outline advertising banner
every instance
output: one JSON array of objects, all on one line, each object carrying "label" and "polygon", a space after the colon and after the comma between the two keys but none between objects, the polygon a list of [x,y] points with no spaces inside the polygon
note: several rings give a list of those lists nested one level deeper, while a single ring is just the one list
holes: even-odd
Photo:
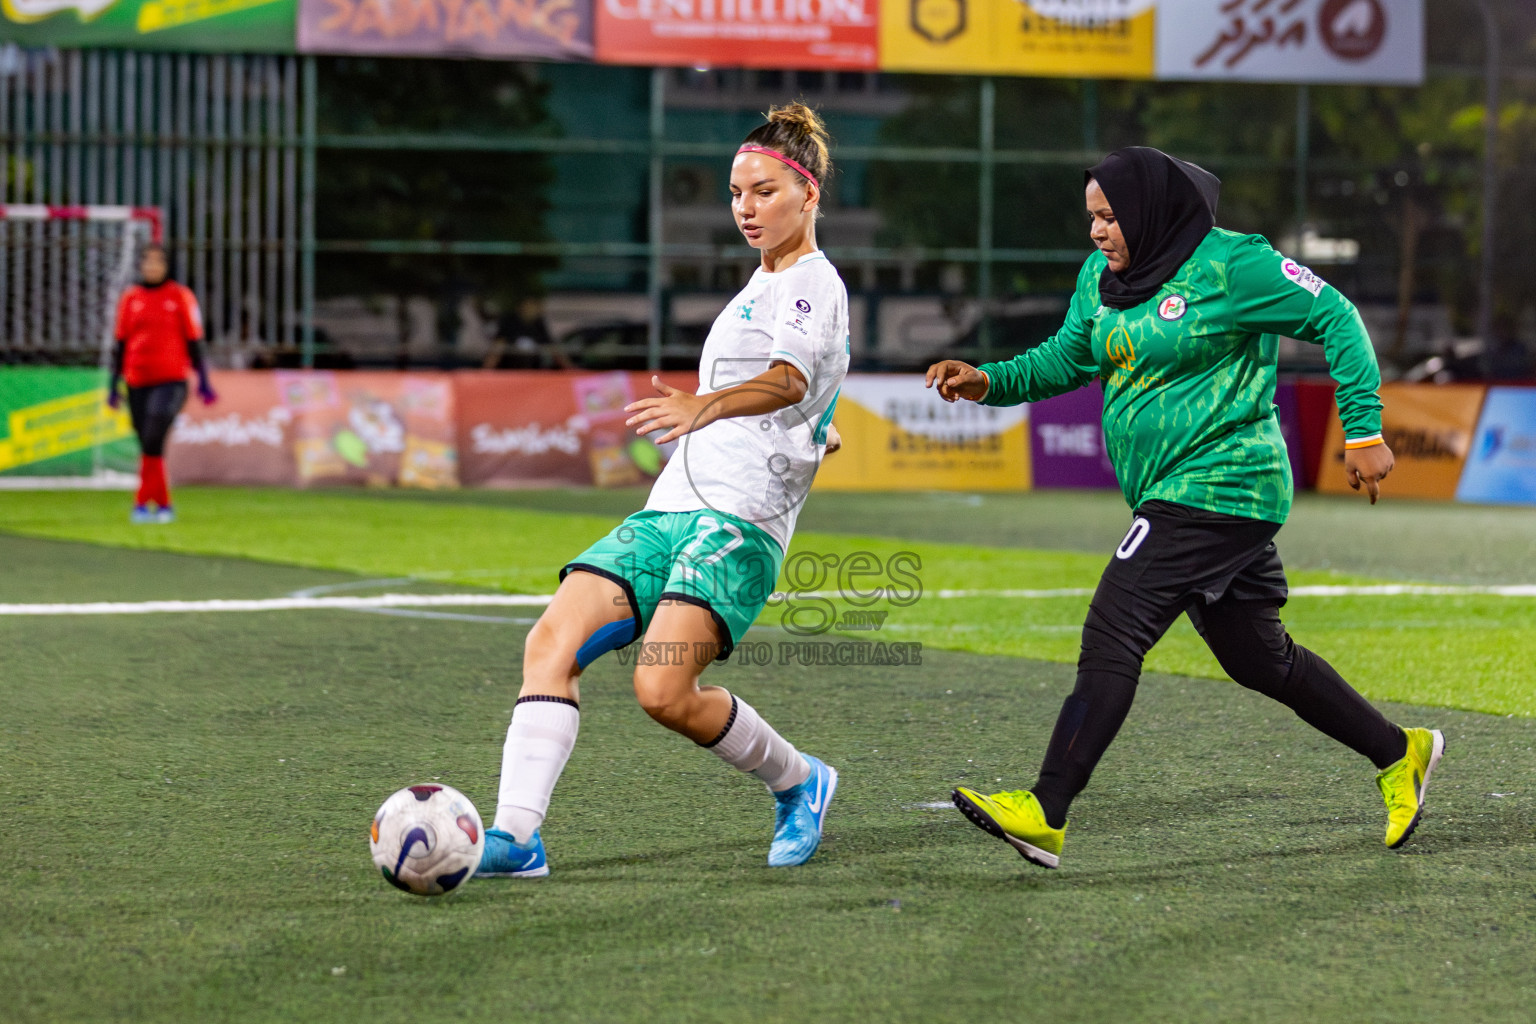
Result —
[{"label": "advertising banner", "polygon": [[293,484],[297,486],[349,484],[435,488],[458,486],[458,476],[452,380],[448,374],[367,372],[278,372],[214,373],[214,384],[221,401],[210,407],[191,402],[178,419],[167,446],[167,466],[173,479],[182,482]]},{"label": "advertising banner", "polygon": [[1312,489],[1317,486],[1320,470],[1323,464],[1330,423],[1337,420],[1334,396],[1336,386],[1332,380],[1298,380],[1289,386],[1294,393],[1298,424],[1297,429],[1301,453],[1301,472],[1294,477],[1298,489]]},{"label": "advertising banner", "polygon": [[1031,459],[1034,486],[1038,488],[1073,488],[1118,489],[1118,482],[1106,451],[1102,434],[1103,397],[1100,384],[1096,381],[1089,386],[1030,406],[1029,416]]},{"label": "advertising banner", "polygon": [[167,445],[167,467],[173,482],[294,486],[297,482],[294,454],[294,412],[282,402],[272,373],[215,371],[210,374],[219,401],[208,407],[193,399],[177,419]]},{"label": "advertising banner", "polygon": [[298,0],[298,50],[309,53],[417,56],[473,56],[499,58],[591,59],[593,55],[592,0]]},{"label": "advertising banner", "polygon": [[51,46],[65,48],[106,47],[169,51],[294,53],[297,0],[0,0],[1,37],[25,47]]},{"label": "advertising banner", "polygon": [[[1088,386],[1058,397],[1031,404],[1029,412],[1033,485],[1038,488],[1116,489],[1119,485],[1102,438],[1102,392],[1098,381]],[[1303,488],[1303,448],[1296,385],[1284,383],[1276,387],[1275,401],[1296,487]]]},{"label": "advertising banner", "polygon": [[1424,78],[1423,0],[1157,0],[1156,67],[1159,79],[1203,79],[1335,83],[1421,84]]},{"label": "advertising banner", "polygon": [[830,69],[874,69],[877,64],[878,33],[877,18],[880,0],[722,0],[594,0],[597,59],[610,64]]},{"label": "advertising banner", "polygon": [[[454,375],[457,410],[457,443],[461,458],[460,479],[465,486],[517,488],[580,486],[614,487],[646,484],[655,478],[676,446],[671,442],[663,449],[624,426],[626,404],[655,393],[647,372],[580,373],[514,371],[461,373]],[[695,392],[699,378],[692,372],[666,372],[658,375],[671,386]]]},{"label": "advertising banner", "polygon": [[87,476],[98,468],[126,471],[136,469],[138,453],[126,409],[110,410],[106,405],[105,373],[97,369],[57,367],[0,367],[0,476]]},{"label": "advertising banner", "polygon": [[[1450,499],[1455,496],[1486,389],[1483,385],[1423,385],[1401,384],[1382,386],[1380,393],[1383,403],[1383,437],[1394,453],[1395,466],[1385,485],[1393,496]],[[1324,459],[1318,480],[1318,491],[1326,493],[1350,493],[1344,470],[1345,455],[1343,429],[1336,412],[1329,426]]]},{"label": "advertising banner", "polygon": [[880,0],[880,65],[882,70],[1073,77],[1150,78],[1154,72],[1156,0]]},{"label": "advertising banner", "polygon": [[843,449],[822,462],[814,487],[829,490],[917,490],[1022,491],[1030,488],[1029,406],[994,408],[967,402],[948,404],[923,386],[923,378],[915,374],[870,374],[845,377],[833,421],[843,439]]},{"label": "advertising banner", "polygon": [[1287,447],[1294,488],[1300,490],[1311,486],[1305,481],[1303,429],[1301,421],[1299,395],[1295,384],[1279,383],[1276,388],[1274,401],[1278,414],[1282,435]]},{"label": "advertising banner", "polygon": [[1493,387],[1487,394],[1469,455],[1456,494],[1458,500],[1468,502],[1536,505],[1536,388]]}]

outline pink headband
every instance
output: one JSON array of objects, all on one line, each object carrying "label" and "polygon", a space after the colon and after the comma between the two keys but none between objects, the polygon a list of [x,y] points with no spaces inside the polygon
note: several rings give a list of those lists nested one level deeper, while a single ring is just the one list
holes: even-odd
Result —
[{"label": "pink headband", "polygon": [[753,144],[744,144],[738,149],[738,153],[759,153],[777,159],[803,176],[819,190],[820,186],[816,177],[800,164],[791,158],[773,149]]}]

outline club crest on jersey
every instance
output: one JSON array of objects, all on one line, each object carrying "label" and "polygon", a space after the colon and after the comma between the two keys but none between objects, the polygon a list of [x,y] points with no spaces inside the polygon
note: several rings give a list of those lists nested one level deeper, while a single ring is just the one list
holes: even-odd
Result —
[{"label": "club crest on jersey", "polygon": [[1111,362],[1122,371],[1129,372],[1133,369],[1136,359],[1136,355],[1130,334],[1122,327],[1117,327],[1110,334],[1107,344],[1107,353]]},{"label": "club crest on jersey", "polygon": [[1187,310],[1187,301],[1180,295],[1170,295],[1159,304],[1157,311],[1160,318],[1166,321],[1175,321],[1181,319]]},{"label": "club crest on jersey", "polygon": [[1320,295],[1321,291],[1327,283],[1308,268],[1288,258],[1282,258],[1282,274],[1293,283],[1316,296]]}]

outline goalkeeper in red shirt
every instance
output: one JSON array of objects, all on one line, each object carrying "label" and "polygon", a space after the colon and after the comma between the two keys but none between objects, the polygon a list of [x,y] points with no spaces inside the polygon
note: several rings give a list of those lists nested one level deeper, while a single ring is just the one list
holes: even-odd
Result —
[{"label": "goalkeeper in red shirt", "polygon": [[206,405],[217,400],[210,383],[202,343],[202,322],[197,300],[189,289],[170,278],[168,256],[164,247],[155,242],[144,248],[139,259],[141,282],[126,289],[119,303],[108,403],[114,410],[121,404],[120,382],[126,382],[131,420],[142,449],[139,487],[130,519],[136,523],[175,521],[164,468],[163,455],[166,438],[187,397],[187,375],[196,371],[199,396]]}]

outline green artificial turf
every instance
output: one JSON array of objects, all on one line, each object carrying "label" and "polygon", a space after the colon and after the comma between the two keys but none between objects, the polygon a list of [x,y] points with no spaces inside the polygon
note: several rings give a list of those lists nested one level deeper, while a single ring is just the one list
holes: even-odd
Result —
[{"label": "green artificial turf", "polygon": [[[1445,728],[1450,744],[1419,833],[1401,852],[1382,848],[1384,814],[1367,765],[1267,701],[1224,683],[1151,673],[1122,734],[1073,812],[1061,871],[1035,870],[942,803],[956,782],[990,789],[1029,783],[1072,669],[1013,657],[926,650],[921,664],[890,668],[722,665],[713,675],[843,774],[822,851],[802,870],[765,868],[772,805],[760,787],[648,720],[629,695],[628,671],[612,657],[592,666],[583,684],[582,733],[545,828],[554,874],[545,881],[473,882],[449,899],[421,900],[388,888],[367,859],[367,822],[395,787],[435,779],[463,788],[489,814],[525,627],[335,612],[0,618],[5,667],[0,676],[0,1019],[15,1023],[93,1021],[970,1022],[980,1020],[1251,1022],[1527,1021],[1536,989],[1535,720],[1389,705],[1389,714]],[[7,601],[275,594],[348,582],[335,571],[0,537],[0,597]]]},{"label": "green artificial turf", "polygon": [[[1278,542],[1288,568],[1329,570],[1383,578],[1469,583],[1536,582],[1536,508],[1399,499],[1389,489],[1375,507],[1361,497],[1300,493]],[[1132,517],[1118,492],[1045,490],[1017,493],[852,493],[815,490],[801,509],[798,530],[1004,547],[1083,551],[1104,560],[1126,532]],[[374,492],[375,498],[593,515],[615,520],[644,505],[646,489]]]},{"label": "green artificial turf", "polygon": [[[178,492],[181,521],[166,527],[131,526],[124,518],[121,495],[86,492],[0,493],[0,529],[27,535],[196,554],[227,555],[384,578],[405,577],[534,593],[550,592],[559,566],[613,527],[620,509],[638,502],[633,492],[456,493],[405,497],[397,493],[191,488]],[[816,555],[825,571],[780,580],[786,590],[821,591],[895,583],[891,559],[904,554],[924,596],[909,606],[876,600],[874,610],[888,612],[878,632],[847,633],[852,637],[924,643],[928,647],[1073,662],[1087,598],[941,597],[944,590],[1092,589],[1126,514],[1116,494],[1043,494],[1035,495],[813,495],[805,517],[822,501],[836,506],[837,518],[821,512],[821,525],[896,527],[957,542],[799,530],[790,554],[806,569]],[[1295,637],[1334,663],[1361,691],[1374,698],[1492,712],[1536,715],[1536,599],[1470,595],[1294,597],[1284,613]],[[1304,501],[1279,540],[1294,585],[1370,584],[1387,580],[1536,584],[1536,510],[1417,505],[1377,506],[1331,499]],[[1187,622],[1181,620],[1148,658],[1148,669],[1223,679],[1222,672]],[[1083,550],[1055,551],[997,545],[1009,539],[1063,537],[1071,524],[1082,524]],[[862,580],[839,579],[837,571],[859,552],[870,554],[881,571]],[[781,624],[787,612],[816,602],[793,597],[764,610],[761,624]],[[1378,513],[1388,531],[1378,536],[1360,527]],[[603,514],[587,515],[557,509],[586,507]],[[835,602],[839,618],[849,605]]]}]

